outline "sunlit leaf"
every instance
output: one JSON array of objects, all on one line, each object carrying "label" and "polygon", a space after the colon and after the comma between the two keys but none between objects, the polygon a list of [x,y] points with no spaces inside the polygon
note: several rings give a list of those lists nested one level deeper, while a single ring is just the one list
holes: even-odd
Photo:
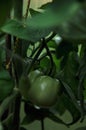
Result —
[{"label": "sunlit leaf", "polygon": [[50,3],[45,5],[46,6],[42,6],[42,7],[44,10],[44,12],[43,13],[36,16],[29,20],[27,20],[27,24],[33,27],[37,27],[40,28],[38,27],[42,28],[46,27],[50,27],[61,24],[63,22],[71,18],[79,8],[80,5],[79,2],[74,1],[76,0],[64,0],[66,1],[60,0],[54,0],[54,1]]},{"label": "sunlit leaf", "polygon": [[29,10],[30,12],[31,17],[35,16],[40,14],[40,12],[30,8]]}]

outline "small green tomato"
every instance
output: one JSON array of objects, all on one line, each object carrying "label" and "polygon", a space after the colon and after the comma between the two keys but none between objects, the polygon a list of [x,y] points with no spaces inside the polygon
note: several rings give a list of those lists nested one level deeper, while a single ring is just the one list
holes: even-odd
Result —
[{"label": "small green tomato", "polygon": [[40,107],[50,107],[54,105],[55,105],[56,102],[59,96],[60,90],[60,85],[59,80],[54,79],[49,76],[39,76],[31,85],[30,89],[29,90],[28,96],[30,101],[35,105],[39,106]]}]

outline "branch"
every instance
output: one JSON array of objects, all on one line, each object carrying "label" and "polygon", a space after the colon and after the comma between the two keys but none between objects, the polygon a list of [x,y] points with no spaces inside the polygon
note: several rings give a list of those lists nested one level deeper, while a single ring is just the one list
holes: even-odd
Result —
[{"label": "branch", "polygon": [[26,20],[28,15],[30,4],[31,0],[28,0],[28,2],[25,15],[26,16],[24,16]]},{"label": "branch", "polygon": [[[46,42],[47,40],[43,39],[43,43],[44,43],[44,45],[47,52],[47,54],[50,57],[50,61],[51,61],[51,67],[50,67],[50,71],[48,75],[50,75],[52,73],[52,69],[54,64],[53,59],[51,53],[47,45],[47,43]],[[49,39],[48,40],[49,40]]]}]

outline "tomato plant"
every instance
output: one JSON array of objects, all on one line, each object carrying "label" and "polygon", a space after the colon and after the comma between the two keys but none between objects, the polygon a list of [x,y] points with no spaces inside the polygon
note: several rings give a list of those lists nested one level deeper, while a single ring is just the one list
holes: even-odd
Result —
[{"label": "tomato plant", "polygon": [[[44,119],[48,118],[55,122],[68,126],[74,124],[79,120],[83,122],[85,118],[86,114],[85,102],[86,96],[86,47],[85,43],[86,39],[86,1],[74,0],[54,0],[43,4],[39,7],[35,9],[32,6],[31,0],[23,1],[25,0],[1,0],[0,7],[0,125],[1,129],[16,130],[26,130],[25,126],[32,122],[36,120],[40,120],[42,130],[44,130]],[[63,120],[62,116],[64,115],[67,110],[72,117],[72,121],[66,122],[66,118]],[[24,109],[24,117],[25,118],[21,119],[20,114],[22,117],[22,106]]]}]

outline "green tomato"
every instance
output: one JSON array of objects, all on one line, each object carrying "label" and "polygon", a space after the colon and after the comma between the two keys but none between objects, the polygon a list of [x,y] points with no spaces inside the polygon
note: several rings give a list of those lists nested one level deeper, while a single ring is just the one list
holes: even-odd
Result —
[{"label": "green tomato", "polygon": [[43,73],[42,72],[38,70],[33,70],[35,71],[30,72],[28,76],[31,83],[32,84],[34,83],[32,82],[36,82],[35,81],[38,77],[43,75]]},{"label": "green tomato", "polygon": [[29,72],[31,73],[27,76],[22,75],[19,81],[19,89],[22,96],[27,100],[29,99],[29,97],[28,92],[30,88],[32,83],[34,82],[36,78],[42,75],[42,74],[43,73],[38,70],[34,70],[36,71]]},{"label": "green tomato", "polygon": [[34,82],[32,83],[30,88],[29,91],[28,96],[29,94],[29,99],[33,104],[37,106],[47,108],[45,107],[50,107],[54,105],[55,105],[56,102],[59,96],[60,90],[60,85],[59,80],[54,79],[49,76],[38,76],[40,77],[36,78]]}]

